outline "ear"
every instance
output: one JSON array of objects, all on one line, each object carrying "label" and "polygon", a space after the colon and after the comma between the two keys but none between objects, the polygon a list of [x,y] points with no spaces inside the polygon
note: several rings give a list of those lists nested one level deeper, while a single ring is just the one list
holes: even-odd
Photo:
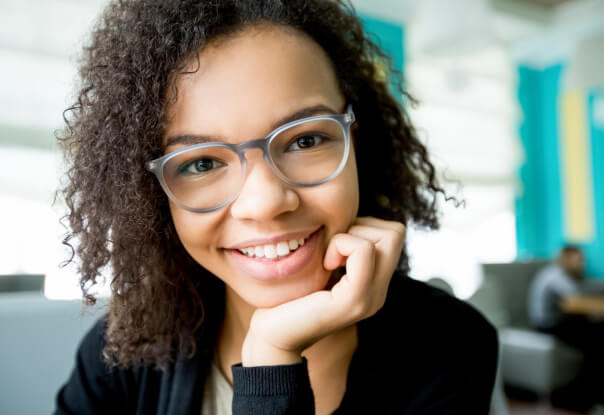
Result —
[{"label": "ear", "polygon": [[357,146],[358,135],[359,125],[358,121],[354,121],[356,122],[351,126],[350,131],[352,142],[354,147],[356,148]]}]

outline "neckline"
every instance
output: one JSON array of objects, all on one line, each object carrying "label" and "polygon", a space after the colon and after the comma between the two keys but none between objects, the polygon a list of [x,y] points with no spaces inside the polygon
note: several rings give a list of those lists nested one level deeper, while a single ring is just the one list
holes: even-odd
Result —
[{"label": "neckline", "polygon": [[215,348],[210,364],[210,369],[218,379],[217,380],[232,391],[234,387],[230,383],[228,379],[221,370],[220,365],[220,360],[217,348]]}]

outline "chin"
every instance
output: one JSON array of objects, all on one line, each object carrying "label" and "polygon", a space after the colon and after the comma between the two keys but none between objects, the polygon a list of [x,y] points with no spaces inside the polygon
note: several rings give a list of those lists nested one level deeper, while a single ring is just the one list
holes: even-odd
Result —
[{"label": "chin", "polygon": [[[253,292],[248,291],[242,297],[246,302],[256,308],[272,308],[322,290],[324,289],[327,284],[329,279],[329,274],[320,279],[318,283],[289,285],[278,287],[265,287],[259,288]],[[307,280],[306,282],[311,282]]]}]

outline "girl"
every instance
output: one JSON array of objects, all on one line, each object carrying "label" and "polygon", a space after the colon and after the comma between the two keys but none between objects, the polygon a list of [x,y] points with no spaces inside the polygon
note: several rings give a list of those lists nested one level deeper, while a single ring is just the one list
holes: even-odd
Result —
[{"label": "girl", "polygon": [[383,413],[484,414],[488,411],[497,358],[496,332],[475,310],[442,292],[408,278],[404,241],[406,222],[437,228],[436,194],[441,192],[433,167],[399,103],[390,95],[386,81],[378,76],[374,62],[385,55],[364,33],[351,7],[337,1],[315,0],[122,0],[109,4],[86,50],[80,72],[82,83],[77,102],[67,113],[68,126],[61,140],[71,164],[64,194],[81,264],[81,285],[87,300],[103,266],[110,265],[112,296],[108,315],[87,334],[79,348],[74,372],[57,395],[57,414],[129,413],[144,414]]}]

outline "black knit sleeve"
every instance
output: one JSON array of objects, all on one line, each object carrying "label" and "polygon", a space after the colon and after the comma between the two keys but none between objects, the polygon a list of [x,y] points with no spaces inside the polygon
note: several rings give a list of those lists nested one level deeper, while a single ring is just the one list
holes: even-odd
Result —
[{"label": "black knit sleeve", "polygon": [[297,364],[253,367],[244,367],[240,364],[232,365],[233,379],[233,401],[232,405],[233,415],[262,414],[314,414],[315,410],[313,394],[308,373],[307,359],[303,357],[303,361]]}]

